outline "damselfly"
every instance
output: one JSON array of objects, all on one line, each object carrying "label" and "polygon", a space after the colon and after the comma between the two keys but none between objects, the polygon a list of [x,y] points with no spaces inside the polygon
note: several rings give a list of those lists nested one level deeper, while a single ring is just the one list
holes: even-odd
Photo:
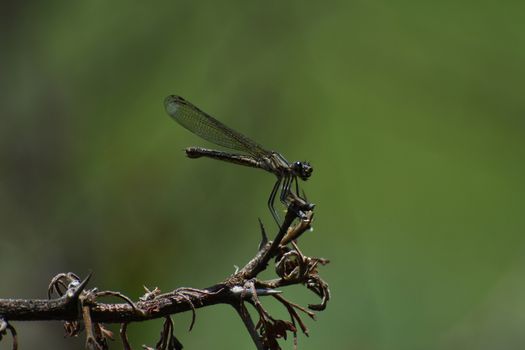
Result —
[{"label": "damselfly", "polygon": [[300,161],[290,163],[279,153],[267,150],[247,137],[230,128],[179,96],[171,95],[165,99],[165,107],[168,114],[183,127],[204,139],[223,147],[242,152],[243,154],[231,153],[198,147],[190,147],[185,149],[188,157],[193,158],[208,157],[246,166],[263,169],[276,175],[277,179],[274,185],[268,200],[268,206],[272,215],[280,227],[279,218],[274,206],[276,196],[280,189],[280,201],[288,207],[288,198],[295,183],[296,196],[300,198],[299,191],[298,178],[306,181],[311,175],[313,168],[308,162]]}]

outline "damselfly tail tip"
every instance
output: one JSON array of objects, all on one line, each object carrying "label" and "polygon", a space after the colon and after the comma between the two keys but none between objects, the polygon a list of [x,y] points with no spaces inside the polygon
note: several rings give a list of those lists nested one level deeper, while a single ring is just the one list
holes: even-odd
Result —
[{"label": "damselfly tail tip", "polygon": [[197,148],[195,147],[187,147],[185,150],[186,156],[189,158],[199,158],[203,155],[200,153],[199,153]]}]

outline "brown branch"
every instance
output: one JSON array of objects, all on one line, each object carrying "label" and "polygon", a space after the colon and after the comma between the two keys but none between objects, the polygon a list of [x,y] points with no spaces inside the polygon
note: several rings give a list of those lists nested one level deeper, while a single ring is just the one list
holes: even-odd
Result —
[{"label": "brown branch", "polygon": [[[87,347],[95,349],[107,349],[105,339],[113,335],[100,324],[105,323],[121,323],[120,335],[125,349],[131,349],[127,336],[127,325],[132,322],[137,322],[160,318],[166,319],[161,338],[157,348],[176,349],[179,344],[174,335],[170,316],[179,313],[189,311],[193,313],[190,330],[195,321],[195,310],[201,308],[217,304],[228,304],[234,307],[243,321],[258,350],[263,349],[278,349],[277,338],[285,337],[290,330],[296,337],[295,320],[305,332],[306,327],[294,309],[298,309],[312,316],[307,310],[281,297],[277,297],[290,313],[292,323],[273,319],[259,301],[259,297],[281,293],[274,288],[295,284],[303,284],[320,296],[323,300],[317,309],[323,309],[329,297],[328,287],[317,274],[317,266],[328,261],[323,259],[305,257],[294,242],[302,233],[310,228],[313,214],[311,205],[298,201],[292,201],[288,209],[283,223],[273,241],[268,241],[262,225],[263,240],[260,249],[248,263],[234,274],[219,283],[204,289],[180,288],[163,294],[156,288],[152,291],[146,290],[146,294],[135,302],[119,292],[91,290],[86,289],[91,274],[82,281],[73,273],[62,273],[53,278],[48,288],[49,297],[59,295],[53,299],[0,299],[0,319],[6,321],[53,320],[65,321],[66,335],[76,335],[80,332],[79,321],[84,321],[87,334]],[[277,279],[266,281],[257,280],[258,274],[266,269],[272,258],[277,260]],[[254,305],[261,318],[258,325],[254,324],[244,304],[246,302]],[[125,303],[103,304],[97,299],[104,296],[115,296],[123,299]],[[296,225],[292,226],[297,217],[300,212],[300,219]],[[14,328],[8,328],[16,338]],[[285,246],[292,241],[291,249]]]},{"label": "brown branch", "polygon": [[255,325],[246,307],[243,303],[239,303],[239,305],[233,304],[232,305],[235,309],[243,322],[253,341],[257,349],[258,350],[265,350],[265,348],[261,338],[257,332]]}]

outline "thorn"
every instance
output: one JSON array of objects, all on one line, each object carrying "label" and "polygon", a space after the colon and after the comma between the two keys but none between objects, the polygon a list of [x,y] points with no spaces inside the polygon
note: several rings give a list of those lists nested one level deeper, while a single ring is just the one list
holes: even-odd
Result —
[{"label": "thorn", "polygon": [[266,288],[256,288],[256,291],[257,295],[261,296],[265,296],[281,294],[282,292],[283,291],[274,289]]},{"label": "thorn", "polygon": [[90,272],[86,278],[79,284],[73,288],[69,289],[66,294],[67,298],[72,299],[77,299],[85,288],[91,277],[92,277],[93,273],[91,270]]},{"label": "thorn", "polygon": [[262,249],[268,242],[268,237],[264,228],[264,226],[260,218],[258,218],[258,219],[260,226],[262,238],[258,248],[258,251],[262,250]]}]

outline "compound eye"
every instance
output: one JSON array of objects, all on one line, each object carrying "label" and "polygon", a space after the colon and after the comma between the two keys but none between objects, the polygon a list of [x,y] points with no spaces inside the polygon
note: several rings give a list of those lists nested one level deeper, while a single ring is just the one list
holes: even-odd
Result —
[{"label": "compound eye", "polygon": [[311,174],[313,170],[313,168],[308,163],[303,163],[302,166],[302,175],[303,179],[309,178]]}]

